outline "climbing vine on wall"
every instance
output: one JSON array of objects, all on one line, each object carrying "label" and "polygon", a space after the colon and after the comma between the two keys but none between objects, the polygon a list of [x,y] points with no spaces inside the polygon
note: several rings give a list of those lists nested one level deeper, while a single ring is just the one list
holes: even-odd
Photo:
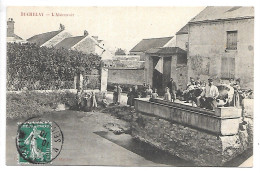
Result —
[{"label": "climbing vine on wall", "polygon": [[190,64],[191,68],[193,71],[194,72],[198,75],[209,75],[210,63],[210,58],[206,57],[202,57],[198,55],[190,57]]}]

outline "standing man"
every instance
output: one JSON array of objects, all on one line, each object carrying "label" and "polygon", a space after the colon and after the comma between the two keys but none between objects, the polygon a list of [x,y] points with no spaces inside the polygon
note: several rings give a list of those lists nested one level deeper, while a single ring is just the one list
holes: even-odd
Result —
[{"label": "standing man", "polygon": [[207,109],[213,110],[217,107],[217,103],[216,100],[219,95],[219,92],[217,87],[213,84],[213,80],[211,78],[209,79],[208,80],[208,84],[205,88],[203,92],[201,94],[200,102],[202,107],[206,108]]},{"label": "standing man", "polygon": [[174,101],[176,98],[177,85],[176,84],[173,80],[173,78],[171,78],[170,81],[167,86],[169,88],[171,96],[171,100]]}]

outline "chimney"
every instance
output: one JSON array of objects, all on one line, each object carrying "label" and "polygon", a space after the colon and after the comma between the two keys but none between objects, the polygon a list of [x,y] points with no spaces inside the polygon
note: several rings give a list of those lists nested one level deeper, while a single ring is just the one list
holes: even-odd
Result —
[{"label": "chimney", "polygon": [[88,36],[88,31],[86,30],[84,30],[84,36]]},{"label": "chimney", "polygon": [[60,24],[60,28],[59,29],[63,31],[64,29],[65,31],[65,26],[62,24]]},{"label": "chimney", "polygon": [[98,36],[91,36],[97,41],[98,41]]},{"label": "chimney", "polygon": [[13,37],[14,35],[14,23],[15,23],[13,19],[14,18],[9,18],[7,22],[7,37]]}]

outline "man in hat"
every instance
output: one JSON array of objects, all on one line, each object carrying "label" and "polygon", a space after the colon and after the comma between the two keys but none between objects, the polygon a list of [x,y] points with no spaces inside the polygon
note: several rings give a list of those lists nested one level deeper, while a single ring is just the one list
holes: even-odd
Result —
[{"label": "man in hat", "polygon": [[209,79],[208,80],[208,84],[205,88],[203,92],[201,94],[200,102],[202,107],[206,108],[207,109],[213,110],[217,107],[217,103],[216,100],[219,95],[219,92],[217,87],[213,84],[213,80],[211,78]]}]

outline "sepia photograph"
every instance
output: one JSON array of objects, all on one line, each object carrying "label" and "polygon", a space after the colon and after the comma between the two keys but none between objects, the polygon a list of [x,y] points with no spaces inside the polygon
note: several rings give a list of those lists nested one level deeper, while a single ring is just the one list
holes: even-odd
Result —
[{"label": "sepia photograph", "polygon": [[253,167],[254,117],[254,47],[255,6],[208,6],[204,6],[66,6],[7,6],[6,11],[6,61],[1,63],[6,63],[6,122],[5,157],[7,166],[48,166],[53,165],[68,166],[111,166],[144,167]]}]

